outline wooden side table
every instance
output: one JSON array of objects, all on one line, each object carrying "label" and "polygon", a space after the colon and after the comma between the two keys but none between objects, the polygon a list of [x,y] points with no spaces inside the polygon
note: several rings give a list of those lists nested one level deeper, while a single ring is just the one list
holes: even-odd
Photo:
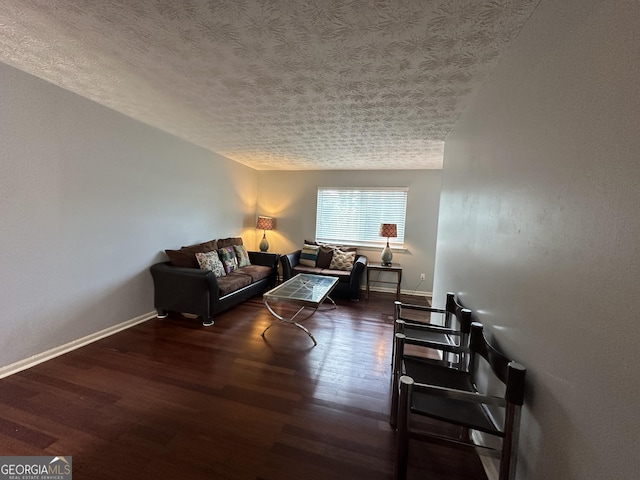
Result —
[{"label": "wooden side table", "polygon": [[396,284],[396,297],[399,301],[400,296],[400,292],[402,276],[402,268],[400,264],[394,263],[390,266],[385,266],[381,264],[371,264],[371,263],[367,265],[366,282],[366,298],[369,299],[370,283],[370,271],[387,272],[392,272],[396,273],[397,277],[397,282],[383,281],[376,279],[373,283],[379,283]]}]

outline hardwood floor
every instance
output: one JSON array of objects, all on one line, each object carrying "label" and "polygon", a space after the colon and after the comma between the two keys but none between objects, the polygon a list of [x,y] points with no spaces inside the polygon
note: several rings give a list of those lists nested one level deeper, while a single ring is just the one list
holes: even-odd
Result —
[{"label": "hardwood floor", "polygon": [[[337,311],[325,306],[305,323],[319,343],[316,347],[304,332],[289,326],[274,326],[261,338],[260,333],[272,321],[259,296],[217,317],[215,326],[203,328],[197,320],[174,317],[149,321],[22,372],[0,380],[0,455],[72,455],[74,479],[190,479],[269,480],[292,479],[318,480],[393,479],[394,435],[388,424],[391,335],[394,296],[373,292],[368,300],[358,302],[336,299]],[[410,479],[486,479],[478,457],[436,446],[410,445]],[[406,297],[415,303],[418,297]]]}]

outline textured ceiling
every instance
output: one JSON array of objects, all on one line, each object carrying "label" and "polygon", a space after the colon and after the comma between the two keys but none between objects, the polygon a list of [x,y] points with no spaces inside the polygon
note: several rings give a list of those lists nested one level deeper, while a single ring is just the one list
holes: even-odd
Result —
[{"label": "textured ceiling", "polygon": [[458,117],[532,13],[539,0],[67,0],[1,0],[0,5],[0,61],[13,66],[236,161],[258,169],[416,169],[441,168],[444,140]]}]

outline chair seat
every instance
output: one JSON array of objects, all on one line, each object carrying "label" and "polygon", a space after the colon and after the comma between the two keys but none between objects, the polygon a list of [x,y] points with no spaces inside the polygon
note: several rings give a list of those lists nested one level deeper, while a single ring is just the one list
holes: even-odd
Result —
[{"label": "chair seat", "polygon": [[482,404],[452,399],[423,392],[418,391],[414,391],[411,397],[410,409],[412,413],[428,417],[491,434],[503,437],[503,432],[497,428],[489,418]]},{"label": "chair seat", "polygon": [[405,374],[413,378],[416,382],[470,392],[474,391],[474,387],[469,373],[465,371],[460,371],[444,365],[440,362],[421,357],[406,356],[403,358]]},{"label": "chair seat", "polygon": [[436,332],[424,329],[409,323],[405,323],[404,327],[402,332],[408,337],[430,342],[441,344],[452,344],[449,335],[444,333]]}]

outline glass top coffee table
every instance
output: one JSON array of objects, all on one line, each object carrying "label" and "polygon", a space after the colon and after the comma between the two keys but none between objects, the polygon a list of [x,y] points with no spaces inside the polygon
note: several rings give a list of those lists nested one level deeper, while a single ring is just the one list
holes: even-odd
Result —
[{"label": "glass top coffee table", "polygon": [[[264,337],[266,331],[276,324],[291,324],[304,331],[313,341],[317,345],[316,340],[307,328],[300,323],[312,316],[323,302],[327,299],[337,308],[335,303],[329,296],[340,279],[336,277],[306,274],[298,274],[275,288],[267,292],[263,296],[264,305],[276,319],[260,334]],[[276,312],[271,306],[276,303],[290,304],[300,308],[289,318],[284,317]],[[298,316],[306,309],[308,314],[302,318]]]}]

